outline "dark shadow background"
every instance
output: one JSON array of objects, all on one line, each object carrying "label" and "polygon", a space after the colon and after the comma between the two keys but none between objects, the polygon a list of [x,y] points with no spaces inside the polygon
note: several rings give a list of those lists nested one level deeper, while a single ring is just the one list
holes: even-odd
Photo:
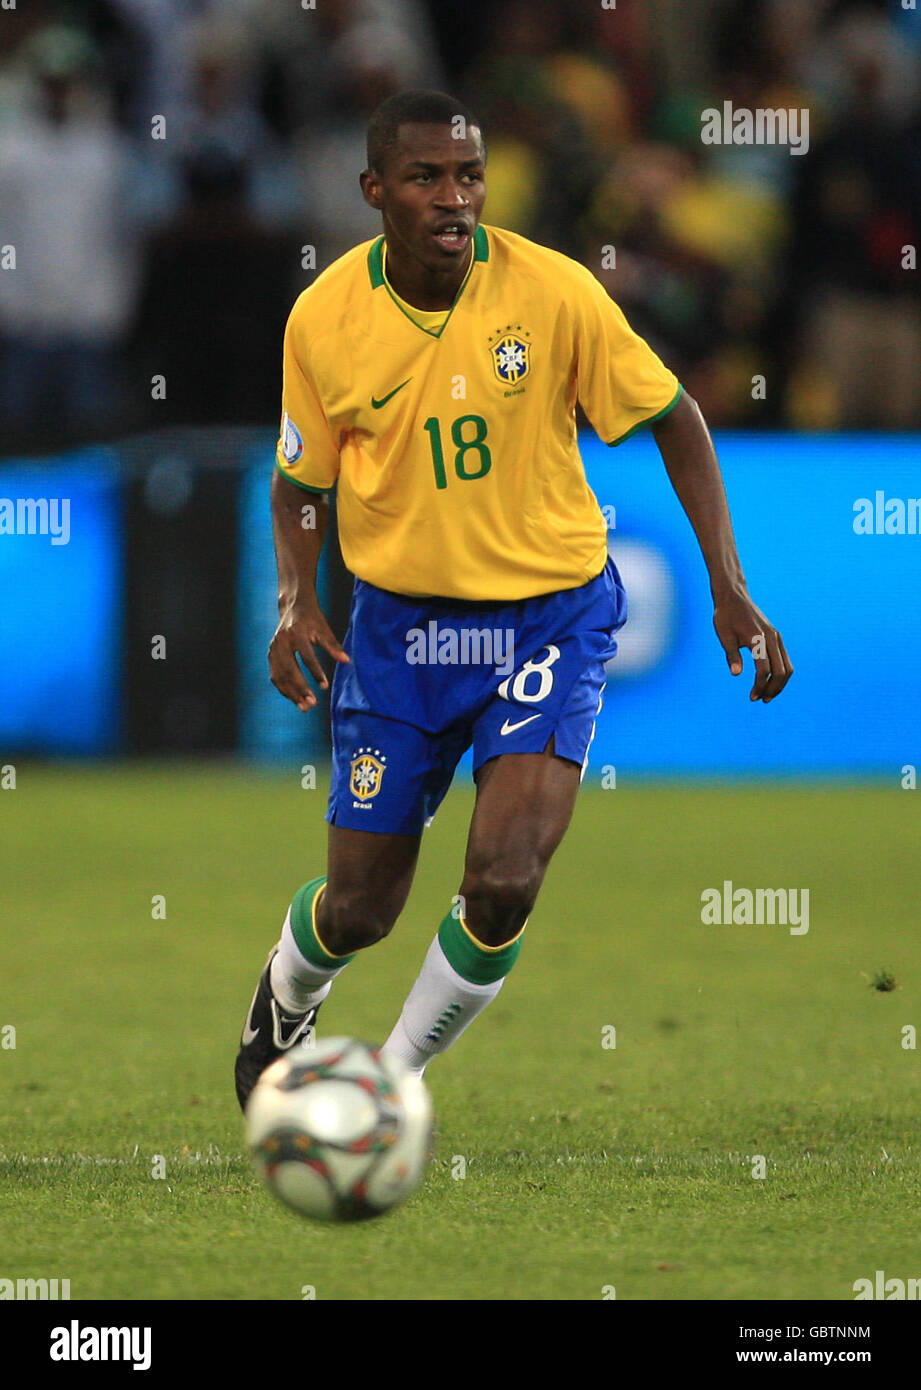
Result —
[{"label": "dark shadow background", "polygon": [[[321,0],[314,11],[264,0],[153,0],[139,10],[127,0],[41,0],[0,14],[0,456],[29,455],[176,425],[274,425],[280,408],[280,341],[290,303],[324,265],[378,229],[358,190],[367,115],[388,93],[413,85],[448,87],[480,113],[489,144],[487,219],[584,260],[698,400],[713,426],[905,430],[921,425],[921,320],[917,271],[905,267],[905,247],[917,248],[921,223],[921,19],[892,0],[659,0],[620,0],[612,11],[591,0],[498,0],[454,6],[405,0]],[[809,111],[809,152],[795,157],[784,147],[704,146],[700,112],[726,101],[738,108],[785,107]]]}]

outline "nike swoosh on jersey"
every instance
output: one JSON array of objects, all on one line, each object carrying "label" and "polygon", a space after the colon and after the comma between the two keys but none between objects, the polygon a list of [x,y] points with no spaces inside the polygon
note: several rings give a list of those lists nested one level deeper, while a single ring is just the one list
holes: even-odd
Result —
[{"label": "nike swoosh on jersey", "polygon": [[413,379],[409,378],[381,399],[377,399],[371,396],[371,404],[373,409],[378,409],[382,407],[406,385]]},{"label": "nike swoosh on jersey", "polygon": [[505,735],[509,734],[540,717],[540,711],[534,715],[513,724],[510,724],[507,718],[500,730],[500,735]]}]

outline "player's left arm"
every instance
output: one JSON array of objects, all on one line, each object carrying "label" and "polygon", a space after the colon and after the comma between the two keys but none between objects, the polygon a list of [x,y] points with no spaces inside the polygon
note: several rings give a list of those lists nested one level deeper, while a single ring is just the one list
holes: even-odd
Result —
[{"label": "player's left arm", "polygon": [[740,648],[751,649],[757,674],[749,698],[768,703],[782,691],[794,671],[780,635],[754,603],[749,594],[736,547],[722,476],[708,428],[696,403],[685,392],[671,411],[651,426],[672,485],[696,533],[709,574],[714,606],[714,626],[733,675],[739,675],[743,668]]}]

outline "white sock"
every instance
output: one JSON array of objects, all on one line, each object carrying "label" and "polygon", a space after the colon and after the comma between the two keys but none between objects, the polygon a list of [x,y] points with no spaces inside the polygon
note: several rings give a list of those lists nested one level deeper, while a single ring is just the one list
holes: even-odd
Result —
[{"label": "white sock", "polygon": [[283,928],[278,952],[273,959],[270,971],[270,983],[273,994],[284,1011],[296,1015],[305,1013],[309,1008],[322,1002],[329,993],[333,979],[345,968],[345,964],[329,969],[318,968],[304,958],[297,945],[291,928],[289,908]]},{"label": "white sock", "polygon": [[430,1058],[447,1050],[469,1025],[496,996],[504,982],[504,977],[487,984],[476,984],[462,978],[449,963],[436,936],[427,953],[421,971],[406,1000],[394,1030],[383,1046],[382,1051],[398,1057],[416,1074],[421,1076]]}]

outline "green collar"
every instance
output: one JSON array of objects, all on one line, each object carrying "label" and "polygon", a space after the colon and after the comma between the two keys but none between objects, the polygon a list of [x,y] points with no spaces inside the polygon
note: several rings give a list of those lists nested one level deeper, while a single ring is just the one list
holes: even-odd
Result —
[{"label": "green collar", "polygon": [[[374,241],[369,250],[368,257],[368,266],[372,289],[376,289],[385,286],[385,281],[383,271],[383,252],[384,236],[382,235]],[[476,230],[474,236],[474,261],[489,261],[489,247],[488,238],[484,227],[480,225]]]},{"label": "green collar", "polygon": [[[474,234],[473,243],[473,259],[468,273],[442,327],[435,332],[431,332],[410,319],[415,328],[431,337],[440,338],[472,275],[473,262],[480,261],[486,262],[489,258],[489,246],[487,234],[483,226],[478,226]],[[368,268],[372,289],[385,288],[400,312],[408,317],[393,294],[384,276],[383,257],[384,235],[374,241],[368,252]]]}]

